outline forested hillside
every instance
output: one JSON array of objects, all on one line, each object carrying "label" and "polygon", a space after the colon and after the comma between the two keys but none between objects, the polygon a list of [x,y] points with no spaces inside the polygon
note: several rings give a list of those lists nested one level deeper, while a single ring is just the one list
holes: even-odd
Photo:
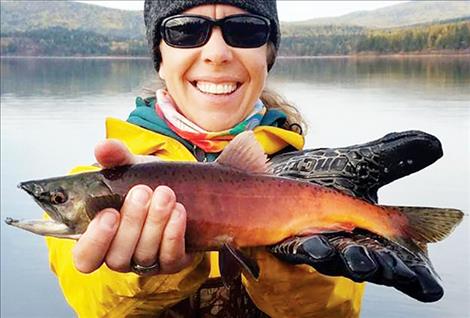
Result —
[{"label": "forested hillside", "polygon": [[50,28],[40,29],[35,29],[30,31],[2,33],[0,43],[1,55],[36,56],[144,56],[148,55],[147,43],[143,36],[137,39],[125,39],[127,38],[109,36],[90,31],[80,30],[71,30],[63,27],[55,26]]},{"label": "forested hillside", "polygon": [[449,21],[438,24],[430,24],[388,29],[369,29],[358,27],[336,26],[317,26],[285,25],[279,55],[292,56],[337,55],[344,55],[376,52],[377,53],[394,53],[427,52],[442,50],[464,51],[470,48],[470,18]]},{"label": "forested hillside", "polygon": [[[449,50],[459,52],[468,51],[470,47],[470,3],[466,1],[449,3],[448,7],[443,7],[441,2],[423,4],[411,2],[364,13],[359,12],[330,20],[322,19],[292,23],[282,23],[282,39],[279,55],[290,56],[340,55],[368,53],[387,53],[430,52],[438,50]],[[148,52],[144,32],[142,12],[125,11],[67,1],[21,1],[9,2],[1,1],[1,18],[0,49],[2,55],[41,56],[147,56]],[[363,26],[356,26],[351,18],[359,15],[367,19],[370,25],[374,24],[374,13],[379,17],[388,12],[395,19],[389,19],[388,25],[402,25],[407,21],[420,21],[425,23],[396,27],[371,28],[366,22]],[[418,15],[426,16],[424,9],[430,14],[427,19],[409,18]],[[318,20],[331,23],[326,25],[318,25]],[[447,21],[435,17],[451,17]],[[349,21],[350,25],[343,25],[343,21]],[[442,12],[439,16],[436,12],[437,8]],[[404,14],[405,9],[411,13]],[[404,17],[399,18],[401,11]],[[468,11],[467,17],[462,15]]]},{"label": "forested hillside", "polygon": [[55,1],[0,1],[1,13],[1,19],[0,24],[2,33],[21,32],[31,31],[40,29],[45,30],[52,28],[60,27],[69,30],[79,30],[92,32],[103,35],[131,39],[138,39],[142,38],[144,31],[143,15],[142,12],[119,10],[65,0]]},{"label": "forested hillside", "polygon": [[420,0],[418,1],[411,1],[370,11],[358,11],[338,17],[328,18],[320,18],[304,21],[303,24],[316,25],[349,25],[360,26],[370,28],[391,28],[415,25],[417,24],[436,23],[452,19],[466,17],[470,17],[470,0],[448,1],[426,1]]}]

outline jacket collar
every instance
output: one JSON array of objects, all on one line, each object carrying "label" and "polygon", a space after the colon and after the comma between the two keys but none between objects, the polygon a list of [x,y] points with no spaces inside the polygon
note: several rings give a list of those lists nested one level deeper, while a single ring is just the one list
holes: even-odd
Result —
[{"label": "jacket collar", "polygon": [[[195,157],[187,147],[177,140],[167,136],[115,118],[107,118],[106,123],[106,137],[116,139],[123,141],[132,153],[143,155],[156,155],[168,160],[188,161],[196,161]],[[299,150],[303,148],[304,144],[304,138],[300,135],[294,132],[276,127],[268,126],[259,126],[254,129],[255,136],[269,156],[289,146]]]},{"label": "jacket collar", "polygon": [[181,143],[172,138],[121,120],[113,118],[106,118],[106,138],[118,139],[124,142],[132,153],[142,155],[155,155],[162,156],[169,160],[188,161],[196,161],[196,160],[190,151]]}]

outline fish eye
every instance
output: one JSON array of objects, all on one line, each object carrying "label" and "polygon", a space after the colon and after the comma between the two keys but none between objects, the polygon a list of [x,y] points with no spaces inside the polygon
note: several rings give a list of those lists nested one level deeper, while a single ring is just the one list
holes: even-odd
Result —
[{"label": "fish eye", "polygon": [[67,200],[67,196],[63,190],[61,188],[50,193],[50,199],[51,203],[56,204],[62,204],[66,202]]}]

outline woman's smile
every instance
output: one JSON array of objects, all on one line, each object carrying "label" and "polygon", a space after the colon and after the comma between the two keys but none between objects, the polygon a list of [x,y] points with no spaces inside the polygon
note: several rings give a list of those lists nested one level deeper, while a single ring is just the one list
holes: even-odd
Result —
[{"label": "woman's smile", "polygon": [[243,82],[238,78],[231,76],[197,76],[197,78],[189,81],[189,82],[193,88],[196,98],[205,100],[209,103],[217,104],[226,103],[231,99],[237,100],[242,89],[241,89]]},{"label": "woman's smile", "polygon": [[[168,46],[163,40],[160,45],[160,51],[162,55],[162,61],[159,72],[161,78],[165,81],[168,92],[174,101],[178,110],[187,118],[200,127],[209,131],[219,131],[231,128],[246,118],[252,111],[264,87],[267,76],[267,45],[255,48],[236,48],[228,45],[223,38],[220,28],[215,26],[207,43],[200,47],[192,48],[176,48]],[[239,8],[228,5],[202,5],[186,10],[183,14],[195,14],[208,17],[212,19],[218,19],[247,12]]]},{"label": "woman's smile", "polygon": [[227,82],[217,83],[205,81],[196,81],[194,86],[196,86],[200,92],[207,94],[222,95],[227,95],[232,93],[239,87],[237,83],[235,82]]},{"label": "woman's smile", "polygon": [[216,109],[223,112],[223,109],[229,107],[229,105],[239,104],[239,100],[241,100],[242,90],[240,82],[225,82],[217,83],[206,81],[196,81],[195,84],[191,83],[194,98],[198,100],[202,104],[210,105],[211,109]]}]

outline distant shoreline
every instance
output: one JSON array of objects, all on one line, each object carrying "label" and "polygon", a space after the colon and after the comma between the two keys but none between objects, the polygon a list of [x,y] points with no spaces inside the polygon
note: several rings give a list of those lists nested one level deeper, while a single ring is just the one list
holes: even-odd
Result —
[{"label": "distant shoreline", "polygon": [[316,59],[327,58],[331,59],[338,58],[389,58],[387,57],[395,58],[418,57],[438,57],[442,56],[449,57],[453,57],[470,56],[470,49],[465,49],[467,50],[455,51],[446,50],[423,52],[417,52],[395,53],[386,53],[366,52],[354,54],[344,55],[326,55],[304,56],[277,56],[277,58],[284,59]]},{"label": "distant shoreline", "polygon": [[151,59],[150,56],[146,57],[147,56],[36,56],[28,55],[24,56],[18,55],[20,56],[12,55],[0,55],[1,60],[2,59],[6,58],[7,59],[33,59],[31,58],[38,59],[92,59],[115,60],[127,60],[131,59],[136,60],[140,60]]},{"label": "distant shoreline", "polygon": [[[277,56],[277,59],[331,59],[376,58],[396,58],[419,57],[470,57],[470,50],[464,50],[460,52],[456,51],[443,51],[421,52],[393,53],[386,53],[388,54],[370,52],[364,53],[345,55],[325,55],[303,56]],[[26,55],[27,56],[18,55],[20,56],[10,55],[0,55],[0,59],[91,59],[114,60],[151,60],[150,56],[32,56]]]}]

